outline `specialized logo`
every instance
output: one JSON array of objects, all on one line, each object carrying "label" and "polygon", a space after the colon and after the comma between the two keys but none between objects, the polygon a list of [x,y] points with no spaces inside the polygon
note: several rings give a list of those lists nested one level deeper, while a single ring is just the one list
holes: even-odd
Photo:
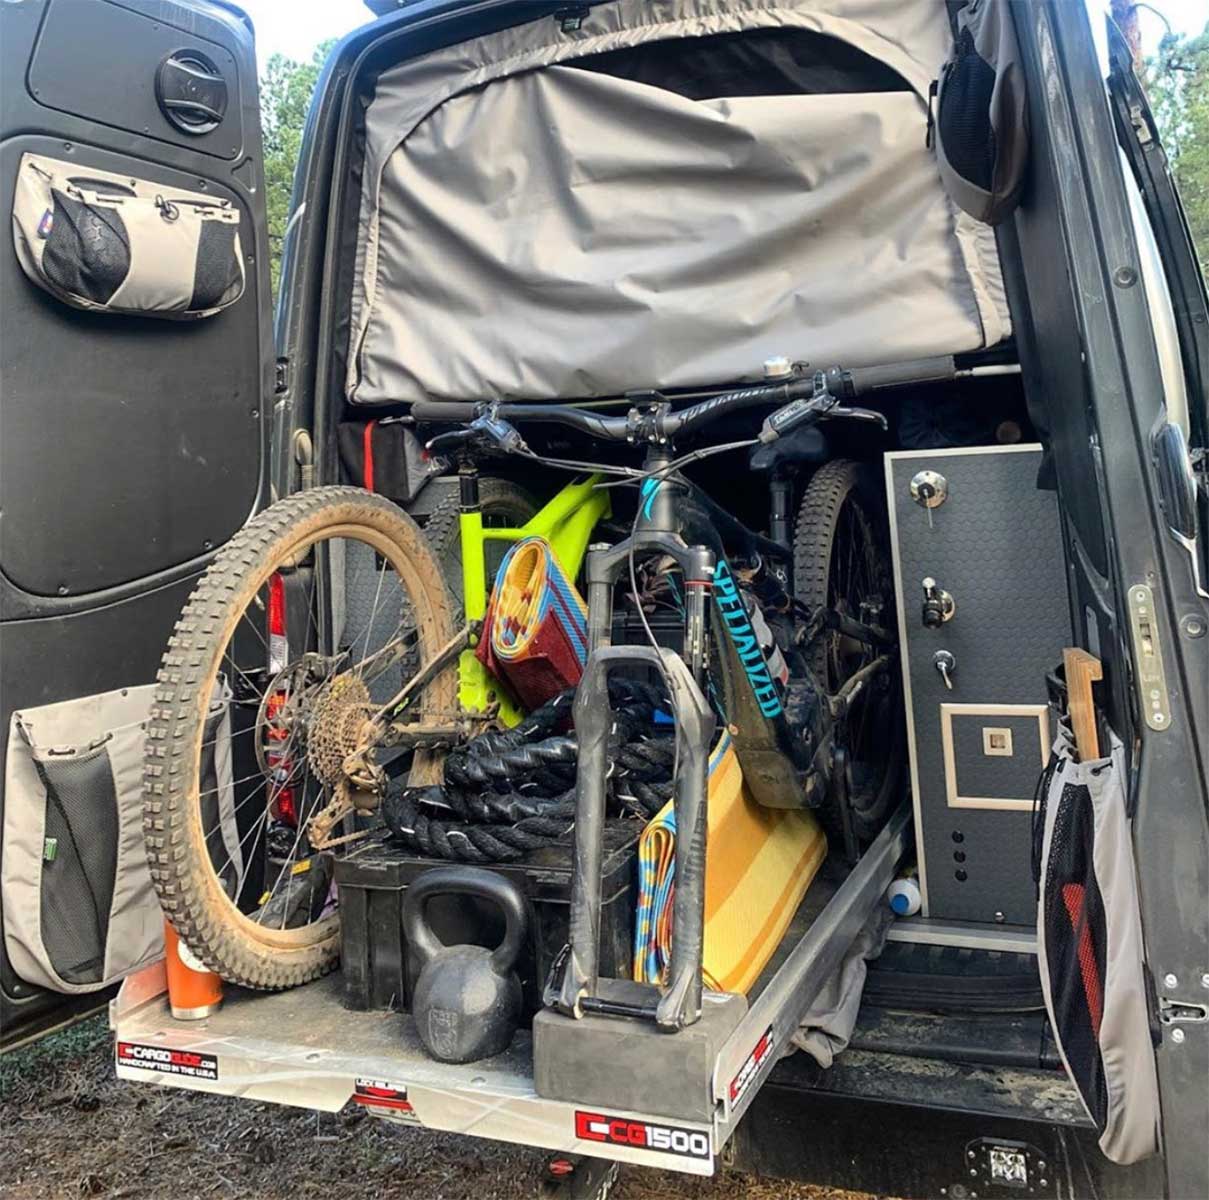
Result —
[{"label": "specialized logo", "polygon": [[773,1031],[770,1025],[760,1038],[728,1087],[728,1098],[732,1107],[738,1102],[748,1089],[755,1078],[760,1068],[768,1059],[772,1052],[773,1044]]},{"label": "specialized logo", "polygon": [[782,713],[783,705],[741,595],[726,560],[718,559],[714,575],[714,598],[730,638],[744,669],[762,713],[767,717],[776,717]]},{"label": "specialized logo", "polygon": [[208,1080],[218,1080],[218,1059],[215,1055],[169,1049],[165,1047],[119,1041],[116,1045],[116,1058],[118,1066],[134,1067],[179,1076]]},{"label": "specialized logo", "polygon": [[703,1131],[633,1120],[594,1112],[575,1110],[575,1131],[577,1139],[676,1155],[696,1159],[711,1160],[709,1135]]}]

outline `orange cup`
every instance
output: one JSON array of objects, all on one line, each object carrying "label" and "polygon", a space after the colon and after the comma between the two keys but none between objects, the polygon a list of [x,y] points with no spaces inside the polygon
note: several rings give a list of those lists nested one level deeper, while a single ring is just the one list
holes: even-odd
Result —
[{"label": "orange cup", "polygon": [[220,1008],[222,1003],[222,979],[207,969],[180,938],[171,923],[164,920],[165,956],[169,1003],[172,1017],[183,1020],[197,1020],[210,1016]]}]

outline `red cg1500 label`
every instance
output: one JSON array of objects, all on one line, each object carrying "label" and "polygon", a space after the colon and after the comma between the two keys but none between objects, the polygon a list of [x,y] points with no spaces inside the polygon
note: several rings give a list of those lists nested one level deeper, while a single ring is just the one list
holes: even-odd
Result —
[{"label": "red cg1500 label", "polygon": [[595,1112],[575,1110],[575,1132],[578,1139],[707,1160],[711,1158],[709,1135],[702,1131],[607,1115]]}]

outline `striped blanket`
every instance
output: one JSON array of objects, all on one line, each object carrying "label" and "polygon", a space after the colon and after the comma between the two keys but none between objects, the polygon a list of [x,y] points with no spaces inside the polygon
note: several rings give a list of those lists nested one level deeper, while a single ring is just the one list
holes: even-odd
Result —
[{"label": "striped blanket", "polygon": [[[826,837],[810,812],[761,808],[749,795],[729,735],[724,733],[711,755],[708,788],[708,833],[706,863],[703,973],[707,988],[746,995],[777,947],[826,853]],[[671,801],[649,822],[639,842],[640,876],[634,952],[634,976],[639,982],[662,983],[670,960],[674,879],[675,817]]]},{"label": "striped blanket", "polygon": [[528,537],[513,545],[502,560],[484,619],[484,627],[475,655],[494,675],[508,685],[522,705],[531,711],[558,693],[579,682],[587,656],[587,607],[547,541],[540,537]]}]

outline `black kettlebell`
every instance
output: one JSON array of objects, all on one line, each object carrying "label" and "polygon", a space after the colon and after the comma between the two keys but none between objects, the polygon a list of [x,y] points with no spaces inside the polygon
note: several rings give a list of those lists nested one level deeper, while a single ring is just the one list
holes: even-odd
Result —
[{"label": "black kettlebell", "polygon": [[[408,948],[420,970],[413,996],[412,1012],[421,1042],[432,1058],[448,1063],[465,1063],[499,1054],[510,1044],[520,1019],[522,1003],[521,985],[514,968],[524,946],[529,924],[527,903],[515,884],[502,875],[474,867],[454,867],[429,870],[407,889],[402,912],[402,925]],[[479,897],[495,902],[505,915],[505,935],[495,951],[473,945],[446,946],[438,940],[427,922],[426,904],[433,895],[453,893]]]}]

